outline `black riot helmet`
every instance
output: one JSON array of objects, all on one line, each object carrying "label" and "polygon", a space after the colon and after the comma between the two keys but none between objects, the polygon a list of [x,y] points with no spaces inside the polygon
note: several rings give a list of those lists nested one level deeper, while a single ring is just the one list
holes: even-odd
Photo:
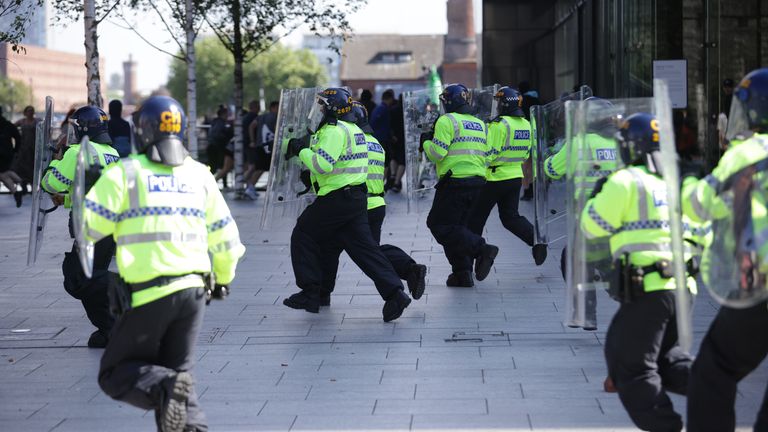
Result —
[{"label": "black riot helmet", "polygon": [[523,104],[523,95],[518,91],[506,86],[500,88],[494,96],[498,103],[498,109],[499,115],[504,116],[524,117],[522,106]]},{"label": "black riot helmet", "polygon": [[619,128],[616,138],[619,145],[619,151],[621,158],[625,165],[646,166],[651,173],[661,174],[660,153],[659,128],[658,121],[654,115],[647,113],[635,113],[626,118]]},{"label": "black riot helmet", "polygon": [[90,141],[102,144],[111,144],[111,139],[108,133],[108,126],[109,116],[101,108],[94,106],[83,106],[75,111],[69,118],[70,131],[68,139],[68,144],[79,144],[82,140],[84,136],[88,136]]},{"label": "black riot helmet", "polygon": [[753,133],[768,133],[768,68],[761,68],[748,73],[740,82],[733,95],[726,134],[728,140],[740,139],[746,138]]},{"label": "black riot helmet", "polygon": [[353,122],[366,134],[373,134],[373,130],[369,123],[368,118],[368,113],[366,108],[362,103],[357,101],[353,101],[351,114],[354,118]]},{"label": "black riot helmet", "polygon": [[135,134],[136,149],[138,153],[146,153],[149,160],[171,166],[180,166],[189,154],[183,144],[186,120],[183,108],[175,99],[165,96],[152,96],[143,103],[137,112],[133,112],[133,119]]}]

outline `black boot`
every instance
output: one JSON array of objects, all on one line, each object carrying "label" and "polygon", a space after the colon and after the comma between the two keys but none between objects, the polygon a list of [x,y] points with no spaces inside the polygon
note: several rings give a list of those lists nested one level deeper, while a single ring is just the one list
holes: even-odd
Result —
[{"label": "black boot", "polygon": [[23,193],[22,191],[17,191],[13,193],[13,195],[16,203],[16,207],[18,208],[21,207],[22,203],[22,199]]},{"label": "black boot", "polygon": [[451,273],[446,281],[446,285],[450,287],[474,287],[474,282],[473,277],[471,271],[461,271],[463,272]]},{"label": "black boot", "polygon": [[193,383],[192,376],[186,372],[179,372],[174,376],[166,378],[162,383],[165,392],[159,414],[159,422],[160,430],[164,432],[183,432],[185,428],[187,420],[187,400],[193,389]]},{"label": "black boot", "polygon": [[100,330],[95,330],[90,336],[87,345],[90,348],[105,348],[108,343],[108,333]]},{"label": "black boot", "polygon": [[427,270],[425,265],[413,263],[411,266],[406,282],[410,293],[413,299],[417,300],[421,298],[425,289],[425,278]]},{"label": "black boot", "polygon": [[497,246],[486,244],[482,248],[480,255],[475,259],[475,276],[478,281],[484,280],[489,274],[499,250]]},{"label": "black boot", "polygon": [[382,311],[384,321],[389,322],[399,318],[411,302],[411,299],[406,295],[402,289],[400,289],[391,297],[386,301]]},{"label": "black boot", "polygon": [[302,309],[312,313],[319,313],[320,300],[316,294],[313,296],[302,291],[292,295],[284,300],[282,304],[294,309]]},{"label": "black boot", "polygon": [[537,244],[532,247],[532,254],[536,265],[539,266],[543,264],[546,259],[548,251],[546,244]]}]

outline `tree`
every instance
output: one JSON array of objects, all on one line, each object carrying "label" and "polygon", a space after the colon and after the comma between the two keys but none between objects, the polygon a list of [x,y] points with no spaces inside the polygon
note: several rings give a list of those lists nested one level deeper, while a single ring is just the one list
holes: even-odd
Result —
[{"label": "tree", "polygon": [[242,184],[243,164],[241,114],[243,103],[243,65],[266,50],[284,36],[303,25],[308,26],[310,31],[316,34],[323,32],[331,36],[346,35],[351,29],[346,15],[355,11],[367,1],[365,0],[206,0],[202,10],[206,21],[227,50],[231,53],[234,61],[233,75],[234,79],[233,99],[236,108],[235,117],[235,179],[238,186]]},{"label": "tree", "polygon": [[[278,43],[260,55],[257,60],[244,64],[244,99],[254,99],[259,93],[259,88],[264,88],[266,101],[278,100],[282,88],[310,87],[324,85],[327,79],[324,68],[315,55],[307,50],[294,50]],[[214,113],[218,104],[230,102],[235,87],[231,78],[234,67],[233,58],[217,38],[203,38],[196,43],[197,61],[197,74],[200,78],[197,90],[197,107],[200,112]],[[187,64],[177,58],[172,62],[167,86],[172,95],[180,101],[184,101]]]},{"label": "tree", "polygon": [[63,19],[76,20],[82,14],[84,18],[84,42],[86,54],[85,64],[87,71],[87,84],[88,104],[100,107],[103,106],[99,68],[98,33],[98,26],[113,10],[121,4],[120,0],[52,0],[53,7],[59,12],[57,19]]},{"label": "tree", "polygon": [[199,0],[186,0],[182,3],[169,0],[160,1],[150,0],[130,0],[129,4],[131,8],[153,12],[167,32],[180,49],[177,54],[161,48],[145,38],[128,20],[121,12],[121,16],[126,25],[144,41],[157,50],[170,56],[186,65],[186,98],[177,98],[187,100],[187,140],[189,149],[193,156],[197,158],[198,150],[196,129],[197,121],[196,86],[196,58],[195,43],[203,21],[200,12],[201,5]]},{"label": "tree", "polygon": [[32,96],[31,90],[24,82],[16,80],[9,79],[5,77],[0,77],[0,106],[7,107],[9,108],[9,112],[12,113],[16,111],[16,106],[21,106],[31,102]]},{"label": "tree", "polygon": [[19,53],[24,53],[25,49],[20,44],[26,33],[26,29],[36,9],[44,6],[44,0],[0,0],[0,19],[5,23],[4,28],[0,28],[0,42],[8,43],[12,45],[12,51]]}]

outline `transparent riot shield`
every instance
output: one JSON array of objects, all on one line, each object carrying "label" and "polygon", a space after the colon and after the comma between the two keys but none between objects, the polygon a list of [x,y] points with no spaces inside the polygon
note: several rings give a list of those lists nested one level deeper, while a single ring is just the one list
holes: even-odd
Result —
[{"label": "transparent riot shield", "polygon": [[308,139],[311,132],[318,126],[315,122],[313,109],[316,105],[316,95],[323,90],[319,88],[301,88],[299,89],[283,89],[281,94],[272,155],[272,159],[261,223],[261,230],[269,229],[282,221],[288,223],[293,224],[302,211],[314,200],[315,195],[309,186],[308,170],[302,176],[302,165],[298,157],[287,159],[286,153],[290,139]]},{"label": "transparent riot shield", "polygon": [[[421,212],[421,204],[431,206],[434,190],[434,186],[438,180],[434,163],[428,160],[421,149],[420,138],[423,133],[433,132],[437,120],[444,112],[439,100],[433,100],[433,91],[427,89],[417,91],[407,92],[403,98],[403,106],[405,130],[405,138],[408,208],[408,213]],[[494,97],[499,85],[470,89],[470,114],[487,123],[497,115],[497,105]]]},{"label": "transparent riot shield", "polygon": [[[684,241],[685,233],[685,225],[682,218],[682,210],[680,198],[680,180],[677,155],[672,120],[672,110],[667,86],[665,82],[660,80],[654,80],[654,110],[658,123],[663,178],[667,187],[667,202],[669,215],[672,255],[673,259],[672,263],[676,286],[676,313],[678,336],[678,341],[682,349],[689,353],[693,343],[692,320],[692,307],[693,303],[691,293],[688,287],[688,276],[686,266]],[[688,229],[692,230],[693,226]]]},{"label": "transparent riot shield", "polygon": [[[555,156],[560,150],[564,151],[565,137],[565,120],[564,105],[567,100],[582,100],[592,96],[592,90],[587,86],[582,86],[580,91],[566,95],[557,100],[544,105],[531,107],[530,117],[535,143],[532,149],[532,165],[534,189],[534,231],[536,244],[547,244],[563,238],[564,229],[558,227],[564,226],[565,208],[565,193],[564,170],[558,170],[560,167],[547,164],[547,159]],[[565,160],[565,153],[559,157]]]},{"label": "transparent riot shield", "polygon": [[[710,293],[720,304],[733,308],[746,308],[754,306],[768,299],[768,229],[768,221],[765,216],[768,211],[768,159],[764,159],[735,173],[719,185],[714,209],[709,210],[714,216],[712,224],[713,240],[702,256],[701,273],[703,282]],[[768,147],[768,139],[763,144]]]},{"label": "transparent riot shield", "polygon": [[43,241],[47,215],[58,208],[51,199],[50,195],[41,189],[41,181],[46,170],[52,160],[55,149],[52,140],[52,127],[54,104],[53,97],[47,96],[45,115],[41,122],[37,124],[35,140],[35,157],[32,190],[32,203],[27,265],[31,265],[35,263]]},{"label": "transparent riot shield", "polygon": [[92,148],[87,136],[85,136],[80,143],[71,198],[72,206],[72,226],[79,258],[85,276],[89,278],[92,276],[94,251],[95,246],[93,242],[87,239],[86,234],[87,230],[84,219],[85,197],[89,187],[94,180],[94,170],[98,173],[100,166],[99,167],[98,155]]},{"label": "transparent riot shield", "polygon": [[566,270],[566,326],[597,329],[596,310],[597,289],[608,289],[614,259],[610,252],[609,237],[588,238],[580,227],[582,214],[597,182],[620,168],[621,163],[615,138],[620,122],[629,115],[639,112],[654,113],[653,101],[650,97],[624,100],[611,100],[569,101],[565,103],[566,197],[567,231]]},{"label": "transparent riot shield", "polygon": [[403,95],[403,104],[405,139],[407,206],[408,213],[419,212],[420,204],[431,205],[435,185],[438,181],[434,164],[428,160],[422,149],[420,142],[421,134],[433,131],[437,120],[443,112],[439,100],[432,100],[432,90],[422,90],[407,92]]}]

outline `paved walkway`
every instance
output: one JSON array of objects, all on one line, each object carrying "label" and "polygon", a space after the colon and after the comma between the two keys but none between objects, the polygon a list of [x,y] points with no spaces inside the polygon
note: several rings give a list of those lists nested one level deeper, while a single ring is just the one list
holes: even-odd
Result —
[{"label": "paved walkway", "polygon": [[[429,266],[427,292],[421,300],[413,302],[400,319],[390,324],[381,322],[381,301],[370,281],[347,259],[343,260],[331,308],[316,315],[288,309],[280,302],[295,291],[288,249],[291,222],[265,232],[259,230],[261,203],[231,202],[247,250],[229,299],[209,307],[198,346],[197,387],[213,431],[405,430],[584,431],[635,431],[616,396],[601,391],[605,372],[601,343],[616,304],[602,293],[599,302],[600,331],[591,333],[563,327],[563,285],[558,266],[561,244],[555,245],[543,267],[534,267],[529,250],[502,228],[494,212],[488,226],[489,236],[502,250],[490,277],[472,289],[453,289],[443,286],[450,267],[425,226],[425,214],[405,216],[402,198],[393,196],[382,240],[410,250],[417,260]],[[60,268],[64,250],[70,249],[64,210],[53,213],[37,266],[25,268],[30,203],[17,211],[10,196],[0,194],[0,218],[2,225],[0,263],[0,431],[132,431],[153,429],[153,414],[111,400],[98,389],[96,378],[101,351],[84,347],[91,330],[81,305],[64,293]],[[768,380],[768,365],[764,365],[741,384],[738,408],[740,430],[749,430]],[[697,343],[716,312],[715,304],[704,294],[697,301]],[[685,412],[684,398],[673,397],[678,412]],[[523,211],[530,214],[531,205],[523,202]]]}]

